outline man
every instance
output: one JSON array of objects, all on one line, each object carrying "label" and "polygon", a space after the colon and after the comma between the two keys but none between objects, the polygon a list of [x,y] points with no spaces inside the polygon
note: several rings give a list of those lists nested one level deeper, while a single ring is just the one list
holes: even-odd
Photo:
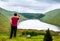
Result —
[{"label": "man", "polygon": [[17,24],[20,18],[20,17],[21,16],[16,13],[14,13],[14,15],[10,20],[11,29],[10,38],[11,39],[14,34],[14,37],[16,37],[17,28]]}]

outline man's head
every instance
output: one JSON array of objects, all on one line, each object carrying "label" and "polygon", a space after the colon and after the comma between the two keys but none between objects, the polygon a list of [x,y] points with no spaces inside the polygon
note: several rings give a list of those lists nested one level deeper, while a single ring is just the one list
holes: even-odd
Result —
[{"label": "man's head", "polygon": [[14,13],[14,16],[17,16],[17,13]]}]

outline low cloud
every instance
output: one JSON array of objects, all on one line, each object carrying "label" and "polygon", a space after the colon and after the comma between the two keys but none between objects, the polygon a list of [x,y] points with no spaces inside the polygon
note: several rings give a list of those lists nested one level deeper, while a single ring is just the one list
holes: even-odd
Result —
[{"label": "low cloud", "polygon": [[[60,8],[60,2],[59,4],[60,1],[58,0],[0,0],[0,7],[1,7],[8,10],[20,12],[24,12],[35,13],[44,13],[51,10]],[[56,5],[57,5],[57,6],[56,7]]]}]

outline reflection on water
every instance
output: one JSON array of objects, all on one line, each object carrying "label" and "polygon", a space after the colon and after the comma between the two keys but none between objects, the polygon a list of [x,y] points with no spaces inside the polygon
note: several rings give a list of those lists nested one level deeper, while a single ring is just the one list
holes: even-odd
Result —
[{"label": "reflection on water", "polygon": [[18,25],[18,29],[32,29],[43,30],[47,30],[49,28],[51,30],[56,31],[60,31],[59,27],[57,27],[57,26],[46,23],[39,21],[41,20],[35,19],[29,19],[31,20],[27,20],[19,23]]}]

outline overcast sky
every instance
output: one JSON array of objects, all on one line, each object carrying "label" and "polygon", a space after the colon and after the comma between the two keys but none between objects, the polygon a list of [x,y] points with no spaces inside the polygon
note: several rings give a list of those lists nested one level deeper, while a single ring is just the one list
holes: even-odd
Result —
[{"label": "overcast sky", "polygon": [[44,13],[48,11],[49,11],[60,8],[60,0],[0,0],[0,7],[1,7],[7,10],[20,12],[24,12],[27,13],[25,12],[34,13]]}]

